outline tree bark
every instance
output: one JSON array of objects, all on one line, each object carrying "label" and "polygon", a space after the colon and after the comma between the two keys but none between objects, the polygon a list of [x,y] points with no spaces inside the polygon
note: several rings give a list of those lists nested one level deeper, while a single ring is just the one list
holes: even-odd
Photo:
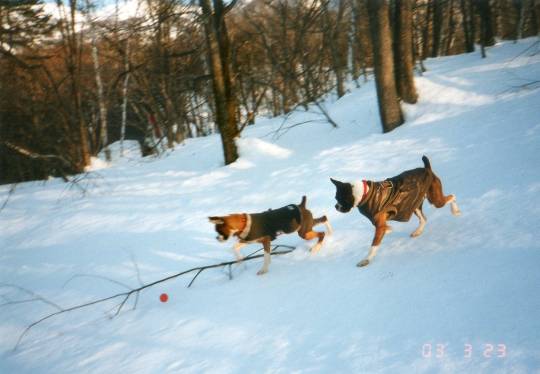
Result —
[{"label": "tree bark", "polygon": [[396,5],[395,40],[394,46],[395,58],[394,68],[395,66],[397,92],[399,96],[404,102],[412,104],[417,102],[418,96],[415,85],[414,78],[413,36],[413,24],[412,20],[413,12],[413,0],[397,0]]},{"label": "tree bark", "polygon": [[438,0],[433,0],[433,11],[434,9],[433,18],[433,42],[432,46],[431,57],[435,57],[439,56],[440,52],[440,48],[442,36],[443,14],[443,6],[442,1]]},{"label": "tree bark", "polygon": [[463,24],[465,43],[465,49],[467,53],[474,52],[475,48],[474,41],[474,36],[475,32],[474,27],[474,13],[472,4],[470,0],[461,0],[461,11],[463,19],[462,25]]},{"label": "tree bark", "polygon": [[97,89],[97,94],[99,111],[100,125],[100,144],[101,148],[105,150],[105,156],[107,161],[111,161],[111,155],[110,151],[108,147],[108,137],[107,114],[107,110],[105,102],[103,86],[101,76],[101,71],[99,59],[97,43],[95,31],[92,26],[92,58],[94,66],[95,77]]},{"label": "tree bark", "polygon": [[480,17],[481,25],[481,33],[480,38],[482,47],[494,46],[495,42],[493,27],[492,22],[492,13],[489,0],[477,0],[475,3]]},{"label": "tree bark", "polygon": [[345,54],[342,49],[343,47],[340,43],[340,33],[343,32],[343,17],[345,9],[345,5],[344,0],[338,0],[338,9],[335,21],[335,25],[332,25],[328,2],[324,2],[324,11],[325,33],[327,36],[327,41],[329,48],[332,65],[336,78],[336,90],[338,98],[339,98],[345,95],[345,70],[347,58],[342,55],[348,56],[346,52]]},{"label": "tree bark", "polygon": [[[200,0],[207,43],[209,64],[212,75],[213,93],[215,104],[215,116],[216,122],[220,131],[224,154],[225,164],[229,164],[237,160],[238,156],[238,151],[235,142],[235,138],[239,135],[236,121],[237,105],[234,89],[234,79],[232,75],[231,66],[230,43],[225,20],[226,8],[222,0],[214,0],[212,5],[209,0]],[[233,2],[228,7],[235,4]]]},{"label": "tree bark", "polygon": [[449,16],[447,33],[446,42],[444,53],[446,55],[450,55],[455,42],[455,36],[456,22],[454,13],[454,4],[453,0],[449,0],[448,10]]},{"label": "tree bark", "polygon": [[380,114],[383,130],[385,133],[390,131],[401,125],[404,121],[399,101],[395,82],[394,67],[391,32],[389,22],[389,8],[386,1],[374,0],[367,1],[369,15],[371,39],[372,39],[375,79]]},{"label": "tree bark", "polygon": [[124,61],[124,65],[125,75],[123,83],[122,94],[122,106],[121,123],[120,146],[120,156],[123,157],[124,155],[124,143],[126,130],[127,114],[128,92],[128,87],[130,75],[129,66],[129,61],[130,47],[129,38],[126,38],[126,43]]},{"label": "tree bark", "polygon": [[80,60],[82,52],[82,40],[80,40],[76,31],[76,18],[77,0],[70,0],[70,15],[67,38],[67,48],[69,55],[67,58],[67,69],[70,75],[72,96],[74,101],[75,125],[78,131],[79,141],[79,152],[80,158],[77,163],[78,168],[82,170],[91,163],[91,159],[88,141],[87,128],[83,115],[81,93],[81,65]]}]

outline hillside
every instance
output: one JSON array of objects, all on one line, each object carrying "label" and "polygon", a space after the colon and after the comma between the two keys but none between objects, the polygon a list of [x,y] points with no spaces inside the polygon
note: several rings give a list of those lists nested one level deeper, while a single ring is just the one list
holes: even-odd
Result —
[{"label": "hillside", "polygon": [[[74,185],[57,180],[20,184],[9,196],[10,186],[0,186],[0,204],[10,197],[0,216],[0,373],[170,372],[271,373],[380,373],[446,372],[451,373],[532,373],[540,369],[540,271],[540,198],[540,53],[537,37],[514,43],[500,43],[488,51],[488,59],[481,59],[478,53],[426,60],[427,73],[416,79],[420,96],[419,104],[405,107],[407,124],[388,134],[381,134],[373,82],[368,82],[337,101],[329,97],[325,105],[340,128],[334,129],[315,111],[295,113],[286,118],[260,118],[239,139],[241,159],[223,168],[219,136],[191,139],[159,159],[127,158],[90,173]],[[255,212],[299,202],[304,193],[314,215],[327,214],[335,231],[317,255],[309,255],[309,244],[294,235],[280,236],[275,243],[297,247],[291,254],[273,257],[268,275],[256,276],[262,259],[232,267],[232,280],[226,270],[209,270],[202,273],[191,288],[185,288],[192,276],[180,277],[143,291],[135,307],[131,299],[118,317],[111,319],[117,301],[54,317],[30,330],[16,351],[12,349],[26,326],[56,309],[10,284],[32,291],[64,308],[125,291],[123,284],[135,287],[198,266],[232,260],[231,242],[219,243],[207,216],[241,212]],[[427,154],[447,193],[454,193],[463,215],[452,217],[449,206],[439,210],[424,204],[428,223],[422,236],[412,240],[409,235],[417,226],[416,217],[407,223],[391,223],[394,231],[385,237],[375,261],[364,269],[354,265],[366,255],[374,232],[370,222],[355,211],[345,215],[335,211],[334,188],[328,178],[380,180],[422,165],[421,155]],[[253,244],[242,251],[246,255],[259,248]],[[170,295],[167,303],[158,301],[161,293]]]}]

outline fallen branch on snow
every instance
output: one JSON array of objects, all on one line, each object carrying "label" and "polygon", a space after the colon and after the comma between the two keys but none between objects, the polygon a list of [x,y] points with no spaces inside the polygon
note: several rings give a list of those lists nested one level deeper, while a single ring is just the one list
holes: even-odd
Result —
[{"label": "fallen branch on snow", "polygon": [[[229,275],[230,273],[230,267],[238,262],[235,260],[211,265],[196,267],[155,281],[127,291],[110,296],[94,300],[86,303],[80,304],[67,308],[63,308],[44,299],[38,295],[32,293],[35,298],[31,300],[13,301],[4,304],[14,304],[33,301],[44,300],[51,304],[58,310],[43,317],[27,326],[18,339],[13,349],[15,351],[19,346],[22,340],[33,327],[51,318],[59,315],[116,299],[121,299],[121,302],[111,309],[116,311],[113,318],[119,314],[130,297],[135,294],[137,300],[141,291],[156,285],[196,271],[195,275],[191,280],[187,287],[191,287],[195,280],[203,271],[214,268],[225,267],[229,266]],[[286,245],[277,245],[272,248],[271,255],[283,255],[291,252],[296,248]],[[261,248],[242,259],[244,262],[263,257],[263,254],[255,254],[264,248]],[[278,251],[274,251],[278,248],[287,248],[286,250]],[[20,287],[9,285],[9,286],[20,289]],[[31,291],[23,290],[27,293],[31,293]],[[120,285],[127,287],[124,283]],[[72,277],[68,282],[74,278]]]}]

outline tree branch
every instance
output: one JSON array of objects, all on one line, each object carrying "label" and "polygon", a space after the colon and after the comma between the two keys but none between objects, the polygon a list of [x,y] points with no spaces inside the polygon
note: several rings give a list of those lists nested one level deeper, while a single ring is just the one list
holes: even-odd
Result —
[{"label": "tree branch", "polygon": [[[134,289],[84,303],[67,308],[63,308],[53,303],[30,291],[20,287],[9,284],[0,284],[0,287],[12,287],[23,291],[35,297],[40,300],[48,303],[58,309],[56,312],[48,314],[27,326],[18,339],[13,349],[15,351],[19,346],[23,339],[32,328],[47,320],[59,315],[116,299],[123,298],[116,308],[116,311],[113,317],[119,315],[124,306],[133,293],[136,297],[135,306],[138,300],[139,293],[143,290],[164,282],[177,278],[188,273],[197,272],[195,276],[188,285],[188,289],[193,284],[198,275],[204,271],[209,269],[228,266],[237,263],[237,260],[210,265],[202,266],[186,270],[141,286]],[[272,249],[283,248],[287,248],[286,250],[271,252],[271,255],[283,255],[291,252],[296,248],[288,245],[276,245]],[[243,261],[249,261],[265,256],[262,254],[256,255],[262,248],[244,258]],[[126,286],[118,282],[115,283]],[[110,281],[108,278],[102,278]],[[74,278],[73,276],[70,280]]]},{"label": "tree branch", "polygon": [[6,207],[10,199],[10,198],[13,194],[14,193],[17,186],[17,183],[15,183],[10,186],[10,191],[9,189],[8,195],[0,208],[0,212]]}]

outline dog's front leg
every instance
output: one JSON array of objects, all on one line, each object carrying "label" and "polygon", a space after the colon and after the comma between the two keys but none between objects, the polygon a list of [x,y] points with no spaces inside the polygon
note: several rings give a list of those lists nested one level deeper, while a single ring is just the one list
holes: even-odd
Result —
[{"label": "dog's front leg", "polygon": [[240,250],[242,248],[247,245],[247,243],[238,241],[240,242],[235,243],[233,247],[233,251],[235,256],[238,263],[242,261],[243,261],[244,257],[241,255]]},{"label": "dog's front leg", "polygon": [[367,266],[375,256],[379,248],[381,242],[387,230],[386,219],[386,213],[380,214],[375,217],[375,235],[371,247],[367,256],[361,261],[356,265],[359,267]]},{"label": "dog's front leg", "polygon": [[262,242],[264,249],[264,261],[263,266],[257,273],[257,275],[261,275],[266,273],[268,272],[268,268],[271,262],[271,242],[269,238],[265,238]]}]

